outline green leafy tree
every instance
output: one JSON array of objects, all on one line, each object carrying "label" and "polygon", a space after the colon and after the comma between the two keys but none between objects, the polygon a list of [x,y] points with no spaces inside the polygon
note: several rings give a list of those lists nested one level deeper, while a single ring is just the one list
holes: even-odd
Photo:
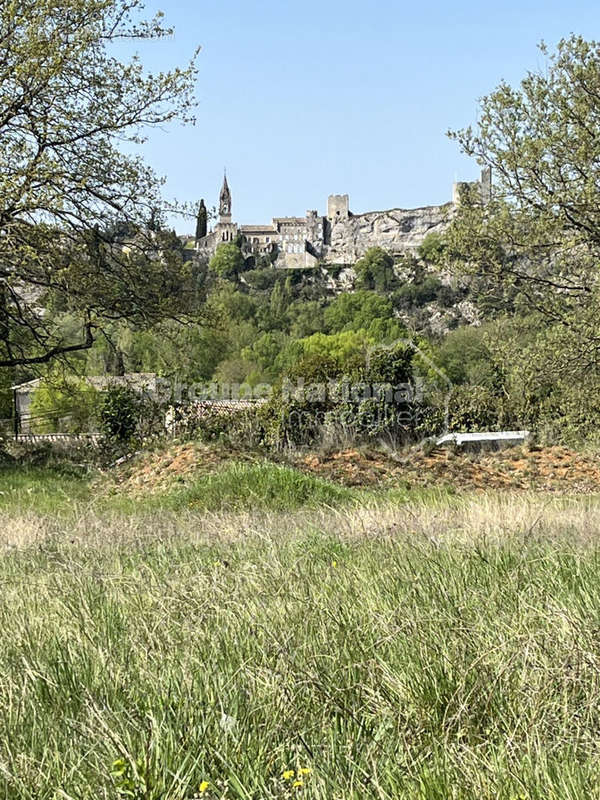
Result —
[{"label": "green leafy tree", "polygon": [[241,292],[235,284],[229,281],[220,281],[208,295],[206,301],[206,311],[209,318],[216,324],[225,322],[229,325],[234,322],[250,321],[255,318],[257,311],[257,300],[245,293]]},{"label": "green leafy tree", "polygon": [[280,355],[288,343],[289,339],[287,335],[280,331],[262,333],[252,344],[242,350],[242,357],[247,361],[256,364],[260,371],[261,378],[265,380],[272,380],[278,375],[278,360]]},{"label": "green leafy tree", "polygon": [[209,264],[209,270],[222,278],[231,279],[236,279],[239,274],[243,271],[245,260],[240,247],[236,244],[232,242],[220,244],[217,249]]},{"label": "green leafy tree", "polygon": [[[112,44],[164,38],[171,32],[162,25],[161,16],[148,20],[140,18],[141,0],[24,0],[0,3],[0,90],[2,95],[0,131],[0,366],[26,365],[47,362],[60,355],[91,347],[105,320],[126,319],[146,325],[166,315],[182,313],[181,289],[187,279],[184,261],[163,244],[160,233],[146,229],[150,214],[161,207],[158,178],[140,160],[122,150],[122,142],[139,143],[144,129],[176,120],[191,122],[192,92],[196,73],[195,64],[154,75],[147,74],[137,56],[126,62],[117,58]],[[54,314],[40,314],[40,308],[50,305],[53,297],[79,319],[77,335],[64,338]],[[113,235],[116,222],[133,233],[127,245]]]},{"label": "green leafy tree", "polygon": [[442,291],[442,284],[440,280],[433,275],[423,276],[422,280],[414,280],[406,283],[393,293],[393,301],[397,308],[404,309],[419,308],[438,299]]},{"label": "green leafy tree", "polygon": [[328,332],[335,333],[347,330],[354,330],[367,329],[374,321],[391,319],[393,315],[392,305],[389,300],[373,292],[364,290],[359,290],[352,293],[345,293],[338,296],[325,310],[324,317]]},{"label": "green leafy tree", "polygon": [[289,305],[290,301],[291,288],[288,279],[283,285],[280,280],[275,284],[271,292],[269,306],[273,324],[279,327],[285,324],[285,313]]},{"label": "green leafy tree", "polygon": [[394,259],[380,247],[369,248],[364,256],[355,264],[356,282],[358,288],[373,290],[383,293],[387,292],[393,289],[397,281],[394,270]]},{"label": "green leafy tree", "polygon": [[494,359],[488,343],[488,338],[503,335],[495,326],[483,328],[464,326],[448,333],[440,344],[435,355],[435,360],[453,384],[483,385],[492,388],[499,384],[499,366]]},{"label": "green leafy tree", "polygon": [[127,386],[110,386],[104,394],[100,410],[100,417],[103,431],[107,438],[120,442],[126,443],[133,438],[137,430],[142,410],[141,399],[133,389]]},{"label": "green leafy tree", "polygon": [[389,348],[385,347],[375,348],[369,355],[368,364],[366,374],[367,380],[377,383],[389,384],[393,387],[402,384],[408,384],[413,378],[413,361],[415,353],[414,349],[409,342],[400,342]]},{"label": "green leafy tree", "polygon": [[[296,377],[307,377],[318,372],[322,380],[339,377],[345,374],[355,375],[363,371],[369,350],[376,344],[365,330],[347,331],[329,335],[322,333],[317,333],[309,337],[292,342],[280,356],[279,362],[284,373]],[[314,369],[319,361],[327,367],[322,370]]]},{"label": "green leafy tree", "polygon": [[248,360],[241,356],[224,359],[219,363],[212,379],[223,386],[234,384],[255,383],[257,378],[259,377],[260,369],[256,362]]},{"label": "green leafy tree", "polygon": [[278,278],[277,271],[271,266],[268,267],[258,268],[247,271],[244,274],[244,281],[252,288],[261,291],[272,289]]},{"label": "green leafy tree", "polygon": [[600,250],[600,207],[597,200],[600,177],[600,44],[574,36],[561,41],[553,54],[540,47],[548,62],[542,71],[529,73],[516,89],[504,83],[482,100],[478,125],[451,134],[465,152],[493,170],[495,185],[491,202],[485,202],[476,186],[464,192],[458,214],[447,233],[444,259],[448,265],[470,275],[480,275],[519,293],[520,300],[549,319],[574,331],[571,344],[574,359],[585,359],[592,369],[598,362],[600,339],[597,326]]},{"label": "green leafy tree", "polygon": [[324,302],[321,300],[307,300],[305,301],[295,301],[287,308],[287,316],[290,334],[294,338],[303,338],[318,332],[324,332],[326,326],[324,318]]},{"label": "green leafy tree", "polygon": [[427,263],[435,265],[439,264],[442,260],[446,247],[444,236],[436,232],[428,233],[418,249],[419,257]]},{"label": "green leafy tree", "polygon": [[228,339],[217,326],[183,325],[168,321],[149,331],[134,332],[129,345],[125,350],[128,372],[154,372],[165,377],[191,383],[209,380],[220,361],[227,357],[229,350]]}]

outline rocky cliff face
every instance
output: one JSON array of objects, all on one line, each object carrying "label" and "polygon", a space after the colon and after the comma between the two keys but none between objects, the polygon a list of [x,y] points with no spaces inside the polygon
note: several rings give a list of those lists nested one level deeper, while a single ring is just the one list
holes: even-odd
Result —
[{"label": "rocky cliff face", "polygon": [[434,206],[410,210],[396,209],[380,212],[372,212],[343,219],[332,225],[329,243],[323,247],[322,257],[326,264],[354,264],[370,247],[380,247],[392,254],[415,252],[429,233],[443,231],[448,223],[454,206],[450,203],[443,206]]}]

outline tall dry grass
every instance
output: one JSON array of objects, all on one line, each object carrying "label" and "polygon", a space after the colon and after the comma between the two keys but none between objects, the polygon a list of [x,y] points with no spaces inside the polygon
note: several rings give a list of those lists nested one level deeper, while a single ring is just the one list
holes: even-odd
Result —
[{"label": "tall dry grass", "polygon": [[391,505],[229,513],[155,512],[98,512],[87,502],[63,517],[11,510],[0,515],[0,797],[31,800],[91,800],[126,797],[178,800],[193,798],[434,798],[545,799],[598,797],[600,708],[600,508],[595,501],[520,496]]}]

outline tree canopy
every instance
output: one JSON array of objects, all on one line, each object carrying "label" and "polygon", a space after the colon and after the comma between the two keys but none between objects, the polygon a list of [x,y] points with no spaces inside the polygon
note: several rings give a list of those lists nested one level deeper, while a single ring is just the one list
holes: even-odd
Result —
[{"label": "tree canopy", "polygon": [[217,248],[215,254],[211,259],[209,267],[212,272],[223,278],[235,278],[244,266],[244,257],[241,250],[234,242],[220,244]]},{"label": "tree canopy", "polygon": [[598,303],[600,248],[600,206],[597,199],[600,182],[600,44],[573,36],[560,42],[554,54],[540,47],[548,62],[544,71],[528,73],[517,89],[503,83],[481,101],[478,125],[449,134],[459,142],[464,152],[491,167],[496,178],[492,202],[483,204],[479,192],[468,192],[462,198],[459,212],[446,237],[443,259],[469,273],[483,275],[520,293],[528,305],[554,321],[572,328],[586,347],[600,345],[595,323]]},{"label": "tree canopy", "polygon": [[[142,0],[15,0],[0,4],[0,333],[0,366],[27,365],[46,362],[58,355],[90,347],[104,321],[124,319],[143,325],[182,311],[181,289],[192,285],[180,248],[158,230],[150,231],[146,223],[161,208],[160,181],[140,159],[123,151],[123,143],[141,144],[145,129],[175,121],[192,122],[195,54],[188,66],[157,74],[146,73],[137,55],[126,61],[115,57],[115,43],[162,38],[171,32],[162,25],[161,15],[149,20],[141,19]],[[72,312],[79,320],[78,334],[66,336],[48,307]]]},{"label": "tree canopy", "polygon": [[385,251],[379,247],[373,247],[368,250],[363,257],[356,263],[354,268],[357,276],[357,284],[360,288],[379,291],[377,292],[386,292],[393,288],[396,282],[394,267],[394,259]]}]

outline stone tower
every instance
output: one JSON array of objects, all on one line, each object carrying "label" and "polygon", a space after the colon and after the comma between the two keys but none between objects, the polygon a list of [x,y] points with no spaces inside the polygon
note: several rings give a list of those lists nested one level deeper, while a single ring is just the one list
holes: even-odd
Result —
[{"label": "stone tower", "polygon": [[219,220],[220,224],[231,224],[232,220],[232,202],[231,193],[228,185],[226,173],[225,172],[224,180],[220,195],[220,203],[219,210],[220,218]]},{"label": "stone tower", "polygon": [[[474,189],[479,193],[479,201],[484,205],[491,203],[493,189],[492,184],[492,171],[491,167],[487,166],[481,169],[480,179],[475,182],[455,182],[453,185],[453,194],[452,201],[455,206],[459,206],[463,200],[463,196]],[[472,195],[471,200],[475,199]]]},{"label": "stone tower", "polygon": [[226,243],[235,241],[238,231],[238,227],[232,221],[232,203],[231,192],[227,180],[227,176],[225,174],[219,200],[219,221],[215,229],[216,239],[222,243]]},{"label": "stone tower", "polygon": [[331,225],[349,218],[349,196],[347,195],[330,195],[328,199],[328,220]]},{"label": "stone tower", "polygon": [[492,199],[492,171],[491,167],[487,166],[481,170],[480,184],[481,198],[483,204],[486,205],[490,203]]}]

